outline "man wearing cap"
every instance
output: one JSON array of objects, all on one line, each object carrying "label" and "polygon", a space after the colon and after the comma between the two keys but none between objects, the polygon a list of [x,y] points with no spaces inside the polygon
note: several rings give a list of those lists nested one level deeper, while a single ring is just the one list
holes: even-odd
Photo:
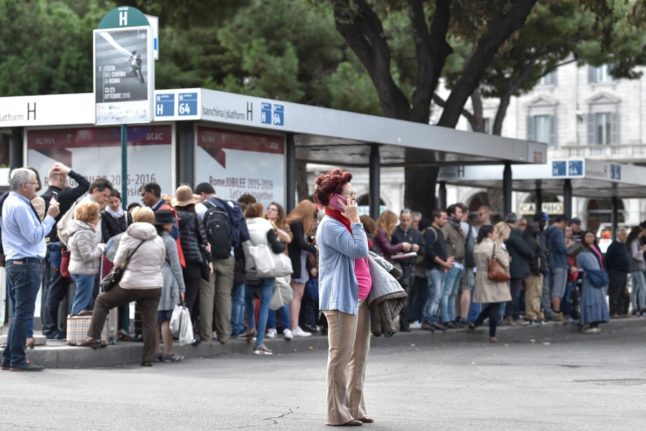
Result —
[{"label": "man wearing cap", "polygon": [[[249,244],[249,235],[243,214],[237,202],[217,198],[213,186],[208,183],[199,183],[193,191],[200,196],[200,201],[195,208],[198,217],[203,223],[207,212],[211,208],[225,213],[230,223],[232,234],[230,250],[225,250],[226,257],[213,256],[211,279],[207,281],[202,280],[200,287],[200,335],[203,341],[211,340],[214,328],[220,343],[224,344],[230,339],[232,331],[231,317],[232,309],[232,300],[231,293],[233,288],[235,267],[235,259],[234,254],[244,243]],[[217,254],[214,245],[211,244],[213,254]]]},{"label": "man wearing cap", "polygon": [[504,315],[506,323],[515,325],[520,316],[520,300],[523,287],[523,280],[530,275],[529,262],[535,256],[523,239],[522,234],[517,225],[518,219],[516,214],[512,212],[507,214],[504,220],[511,228],[510,236],[505,242],[506,247],[511,259],[510,264],[510,281],[511,301],[507,302]]},{"label": "man wearing cap", "polygon": [[59,204],[55,201],[50,203],[45,219],[41,222],[31,202],[36,196],[37,179],[33,171],[25,168],[18,168],[11,173],[10,182],[11,191],[3,203],[0,221],[2,232],[2,242],[5,254],[5,263],[7,275],[7,284],[12,291],[15,302],[15,312],[12,318],[7,337],[6,346],[3,352],[2,370],[21,371],[42,371],[44,367],[29,363],[26,358],[25,349],[28,322],[33,319],[36,298],[41,282],[42,261],[46,253],[45,237],[51,230],[59,213]]},{"label": "man wearing cap", "polygon": [[583,236],[582,223],[580,218],[575,217],[571,219],[571,221],[570,225],[572,229],[572,236],[574,240],[578,243],[582,243],[581,242]]}]

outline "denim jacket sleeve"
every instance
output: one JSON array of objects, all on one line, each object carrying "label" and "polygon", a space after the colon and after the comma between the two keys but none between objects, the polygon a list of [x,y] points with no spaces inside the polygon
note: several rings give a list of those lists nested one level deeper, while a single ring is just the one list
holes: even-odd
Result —
[{"label": "denim jacket sleeve", "polygon": [[355,259],[362,258],[368,256],[368,246],[366,233],[361,223],[351,224],[352,234],[342,224],[335,220],[330,220],[328,234],[321,238],[325,244],[329,246],[346,256]]}]

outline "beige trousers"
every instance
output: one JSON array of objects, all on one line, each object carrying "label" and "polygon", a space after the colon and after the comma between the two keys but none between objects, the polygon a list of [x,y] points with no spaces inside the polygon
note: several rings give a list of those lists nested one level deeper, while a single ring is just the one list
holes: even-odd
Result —
[{"label": "beige trousers", "polygon": [[531,275],[525,279],[525,320],[543,320],[544,316],[541,310],[541,299],[543,283],[543,274]]},{"label": "beige trousers", "polygon": [[232,303],[231,294],[233,286],[234,270],[235,262],[233,256],[227,259],[217,260],[213,261],[213,271],[208,282],[201,278],[200,285],[199,307],[200,311],[200,334],[202,342],[211,342],[214,328],[220,343],[225,343],[230,339],[231,333],[231,313]]},{"label": "beige trousers", "polygon": [[329,344],[327,374],[327,412],[326,423],[332,425],[341,425],[353,419],[359,419],[367,416],[365,406],[363,391],[367,358],[370,347],[370,314],[368,305],[366,301],[360,300],[358,314],[352,315],[335,310],[324,312],[328,322],[328,340]]}]

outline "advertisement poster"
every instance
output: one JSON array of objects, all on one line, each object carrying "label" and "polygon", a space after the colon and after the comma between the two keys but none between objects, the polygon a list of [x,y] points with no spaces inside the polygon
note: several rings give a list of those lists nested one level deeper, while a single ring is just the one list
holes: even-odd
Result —
[{"label": "advertisement poster", "polygon": [[[27,165],[37,169],[45,186],[49,169],[57,161],[69,166],[75,171],[84,176],[91,182],[98,177],[104,177],[111,181],[117,190],[121,192],[121,160],[120,127],[107,127],[105,128],[85,128],[38,130],[28,130],[26,138],[27,152]],[[169,124],[146,127],[128,127],[128,175],[125,179],[128,187],[127,203],[140,201],[140,187],[149,182],[159,183],[163,193],[174,194],[172,137],[174,129]]]},{"label": "advertisement poster", "polygon": [[217,196],[223,199],[237,200],[243,193],[250,193],[266,206],[272,201],[284,205],[285,197],[285,144],[283,136],[275,135],[256,134],[203,127],[197,127],[197,146],[195,152],[195,183],[208,182],[214,187]]},{"label": "advertisement poster", "polygon": [[151,31],[149,27],[139,27],[124,29],[98,30],[94,31],[95,69],[94,81],[96,109],[96,124],[119,124],[146,123],[152,121],[152,102],[154,87],[154,61],[151,48]]}]

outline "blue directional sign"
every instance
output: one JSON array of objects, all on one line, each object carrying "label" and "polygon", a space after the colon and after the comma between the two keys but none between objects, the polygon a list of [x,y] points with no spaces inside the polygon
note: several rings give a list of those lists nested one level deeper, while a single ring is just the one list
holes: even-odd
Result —
[{"label": "blue directional sign", "polygon": [[552,176],[555,177],[561,177],[566,176],[566,162],[564,161],[553,161],[552,164]]},{"label": "blue directional sign", "polygon": [[190,93],[178,93],[178,116],[191,116],[198,115],[197,104],[197,100],[198,96],[196,92]]},{"label": "blue directional sign", "polygon": [[581,160],[573,160],[569,161],[568,172],[569,170],[569,176],[583,176],[583,161]]},{"label": "blue directional sign", "polygon": [[279,126],[283,126],[284,124],[284,106],[282,105],[276,105],[275,103],[273,113],[273,125]]},{"label": "blue directional sign", "polygon": [[265,102],[261,103],[261,123],[264,124],[272,124],[272,105],[269,103],[263,103]]},{"label": "blue directional sign", "polygon": [[157,94],[156,97],[155,115],[159,117],[160,116],[174,116],[175,106],[175,94]]},{"label": "blue directional sign", "polygon": [[610,178],[614,180],[621,180],[621,167],[620,165],[616,165],[612,164],[614,165],[610,165],[611,170],[610,171]]}]

